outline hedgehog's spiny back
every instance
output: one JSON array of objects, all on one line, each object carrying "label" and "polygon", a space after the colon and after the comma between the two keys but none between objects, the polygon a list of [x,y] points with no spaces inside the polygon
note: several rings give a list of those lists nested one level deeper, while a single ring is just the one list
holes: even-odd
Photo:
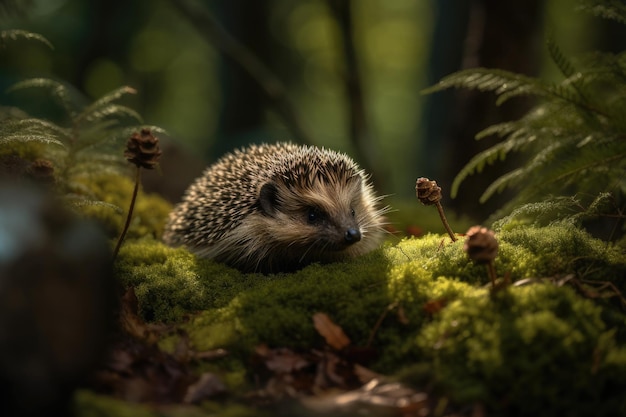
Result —
[{"label": "hedgehog's spiny back", "polygon": [[[351,184],[357,183],[359,192],[363,191],[367,213],[361,213],[359,218],[370,225],[371,240],[367,246],[369,251],[380,242],[381,212],[375,206],[378,201],[358,166],[347,156],[330,150],[289,144],[253,146],[227,154],[210,167],[188,188],[182,201],[170,215],[164,236],[165,243],[175,246],[184,245],[200,255],[224,260],[243,269],[273,270],[263,267],[263,259],[253,259],[261,255],[270,257],[268,248],[281,246],[272,241],[264,243],[263,239],[272,239],[268,229],[277,229],[279,234],[288,229],[302,230],[302,233],[315,233],[304,224],[280,224],[260,208],[259,194],[265,184],[278,184],[282,199],[297,199],[309,192],[322,191],[331,207],[337,199],[343,199],[334,191],[341,192]],[[243,257],[250,258],[248,263],[256,267],[243,267],[237,263]],[[259,252],[255,246],[266,246],[265,250]],[[262,226],[250,228],[258,220]],[[279,254],[288,257],[289,253]]]}]

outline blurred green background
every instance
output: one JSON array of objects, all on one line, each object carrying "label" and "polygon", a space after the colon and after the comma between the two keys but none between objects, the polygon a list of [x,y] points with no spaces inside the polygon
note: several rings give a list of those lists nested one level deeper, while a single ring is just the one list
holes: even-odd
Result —
[{"label": "blurred green background", "polygon": [[[507,194],[480,205],[477,197],[504,167],[496,166],[468,180],[456,200],[448,199],[449,186],[456,173],[474,155],[494,142],[472,140],[478,131],[496,122],[521,116],[531,103],[518,100],[496,108],[492,95],[458,90],[424,96],[420,91],[458,69],[477,66],[496,67],[535,76],[558,79],[557,72],[547,59],[545,39],[554,38],[566,55],[572,56],[595,49],[622,51],[626,37],[623,27],[579,13],[571,0],[522,0],[506,2],[495,0],[270,0],[266,1],[148,0],[4,0],[1,12],[0,29],[22,29],[40,33],[54,45],[53,51],[37,43],[18,41],[0,51],[0,105],[18,105],[40,117],[54,117],[54,110],[44,101],[19,102],[19,97],[5,93],[8,86],[24,78],[43,76],[67,81],[92,99],[125,84],[138,90],[129,103],[151,124],[167,129],[171,137],[164,139],[173,150],[164,152],[161,177],[147,184],[175,202],[191,179],[223,153],[251,142],[304,141],[346,152],[370,172],[377,189],[393,207],[415,204],[414,189],[416,177],[427,176],[444,188],[444,207],[479,222],[495,210]],[[205,12],[263,63],[284,88],[290,112],[295,113],[300,135],[285,118],[285,110],[267,97],[245,67],[225,56],[211,39],[211,27],[201,21],[194,26],[193,20]]]}]

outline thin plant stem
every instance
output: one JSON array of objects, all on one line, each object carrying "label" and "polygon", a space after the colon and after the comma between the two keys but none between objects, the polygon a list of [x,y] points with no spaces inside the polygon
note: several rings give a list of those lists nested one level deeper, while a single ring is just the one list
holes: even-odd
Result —
[{"label": "thin plant stem", "polygon": [[492,284],[492,288],[495,287],[495,282],[497,275],[496,276],[495,266],[493,261],[490,261],[487,265],[488,274],[490,278]]},{"label": "thin plant stem", "polygon": [[373,344],[374,338],[382,323],[389,313],[398,306],[398,302],[393,302],[388,306],[378,319],[370,333],[366,346],[368,349]]},{"label": "thin plant stem", "polygon": [[451,238],[454,243],[457,239],[448,222],[444,213],[443,208],[440,202],[436,202],[436,206],[440,216],[442,222],[447,232]]},{"label": "thin plant stem", "polygon": [[135,179],[135,183],[131,200],[125,224],[121,234],[117,242],[115,249],[113,253],[113,261],[116,258],[122,243],[129,228],[134,208],[140,182],[141,167],[138,166],[136,172]]}]

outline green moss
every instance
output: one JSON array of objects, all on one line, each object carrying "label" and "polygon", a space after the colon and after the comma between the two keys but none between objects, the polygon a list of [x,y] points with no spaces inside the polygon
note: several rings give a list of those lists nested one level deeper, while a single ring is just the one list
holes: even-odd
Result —
[{"label": "green moss", "polygon": [[[86,205],[81,207],[81,211],[90,217],[95,219],[101,224],[108,235],[113,238],[118,237],[126,220],[127,212],[130,204],[134,186],[134,181],[127,177],[119,175],[95,175],[89,178],[85,177],[81,181],[91,194],[90,198],[114,205],[121,209],[117,211],[110,207],[98,205]],[[136,201],[131,224],[127,235],[127,239],[150,236],[158,238],[162,235],[165,221],[172,208],[171,204],[154,194],[147,194],[140,189]]]},{"label": "green moss", "polygon": [[146,320],[170,322],[181,319],[184,315],[202,310],[213,309],[227,304],[231,298],[253,284],[255,280],[253,275],[243,275],[232,269],[208,260],[198,259],[186,250],[171,248],[156,240],[147,238],[142,240],[128,241],[122,247],[116,261],[116,273],[124,285],[133,285],[140,302],[140,312]]},{"label": "green moss", "polygon": [[155,417],[162,414],[159,414],[146,405],[133,404],[106,396],[98,395],[86,390],[80,390],[75,393],[74,402],[75,414],[79,417],[100,417],[104,416],[127,417]]},{"label": "green moss", "polygon": [[601,319],[600,308],[590,301],[581,298],[569,288],[560,288],[550,284],[538,284],[525,287],[511,288],[491,296],[484,294],[461,298],[448,306],[434,321],[423,328],[416,342],[433,361],[434,376],[448,396],[461,403],[483,402],[490,408],[508,415],[608,415],[626,404],[623,396],[616,396],[612,390],[626,383],[626,362],[621,351],[602,352],[599,348],[606,329]]},{"label": "green moss", "polygon": [[[131,240],[123,245],[116,263],[117,276],[126,284],[135,286],[141,313],[147,320],[173,322],[188,318],[183,326],[196,350],[227,348],[233,361],[222,369],[224,379],[238,387],[244,387],[243,373],[252,350],[259,342],[278,347],[309,349],[324,343],[313,326],[312,317],[315,312],[326,312],[359,347],[370,343],[381,355],[371,367],[386,374],[402,371],[410,381],[437,381],[444,393],[459,402],[483,401],[492,410],[540,412],[532,404],[552,412],[586,410],[578,401],[598,405],[600,411],[622,406],[614,388],[626,382],[626,349],[623,344],[624,313],[605,302],[586,300],[570,288],[545,283],[513,288],[490,297],[486,268],[467,260],[461,240],[454,243],[445,235],[429,235],[390,244],[359,259],[330,265],[313,265],[291,274],[244,274],[215,262],[199,259],[183,249],[172,249],[153,239]],[[622,282],[626,268],[623,254],[618,247],[609,247],[571,226],[555,225],[541,228],[508,228],[497,235],[501,245],[495,268],[502,277],[506,272],[511,278],[563,276],[572,273],[584,278]],[[448,304],[439,312],[426,312],[424,306],[433,300]],[[162,345],[175,346],[175,340],[165,340]]]},{"label": "green moss", "polygon": [[127,402],[102,395],[98,395],[82,389],[76,393],[74,400],[74,416],[79,417],[183,417],[204,417],[209,416],[232,417],[257,417],[270,416],[274,414],[261,412],[257,409],[234,403],[214,402],[208,401],[204,402],[199,406],[172,404],[148,405]]},{"label": "green moss", "polygon": [[[586,232],[571,225],[565,223],[544,227],[533,227],[523,226],[501,231],[501,241],[515,249],[510,254],[509,263],[513,265],[521,265],[525,267],[527,275],[531,273],[537,276],[553,276],[574,273],[577,277],[598,280],[609,280],[624,289],[624,278],[626,274],[626,259],[622,248],[612,246],[606,242],[591,237]],[[505,250],[503,256],[507,255]]]}]

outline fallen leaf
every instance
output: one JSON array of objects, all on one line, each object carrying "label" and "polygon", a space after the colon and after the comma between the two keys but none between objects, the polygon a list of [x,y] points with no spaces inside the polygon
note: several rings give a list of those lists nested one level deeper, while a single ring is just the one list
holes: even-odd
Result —
[{"label": "fallen leaf", "polygon": [[269,370],[276,373],[290,373],[301,369],[309,365],[308,361],[304,359],[301,355],[297,354],[290,350],[285,348],[279,348],[271,351],[265,358],[265,364],[268,369]]},{"label": "fallen leaf", "polygon": [[327,344],[336,350],[341,350],[351,344],[350,339],[346,336],[341,327],[337,326],[329,317],[326,313],[317,313],[313,315],[314,327],[325,340]]},{"label": "fallen leaf", "polygon": [[315,412],[332,414],[351,415],[357,414],[364,415],[403,415],[420,416],[429,414],[428,395],[424,392],[414,390],[399,383],[386,381],[380,378],[374,378],[359,388],[350,391],[339,393],[332,392],[328,395],[301,398],[302,404]]},{"label": "fallen leaf", "polygon": [[427,313],[431,315],[433,315],[437,313],[443,309],[447,304],[447,300],[444,298],[439,298],[439,299],[427,301],[423,306],[423,310]]},{"label": "fallen leaf", "polygon": [[226,387],[222,382],[214,373],[207,372],[202,374],[198,381],[188,387],[183,402],[187,404],[198,404],[204,400],[226,393]]}]

